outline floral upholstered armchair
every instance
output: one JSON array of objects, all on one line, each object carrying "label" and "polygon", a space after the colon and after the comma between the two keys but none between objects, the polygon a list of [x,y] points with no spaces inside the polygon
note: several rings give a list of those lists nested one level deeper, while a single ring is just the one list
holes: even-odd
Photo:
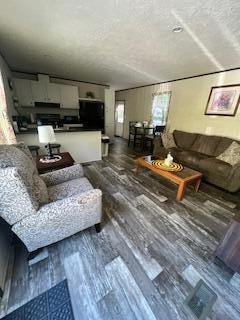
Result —
[{"label": "floral upholstered armchair", "polygon": [[6,222],[12,226],[12,230],[22,241],[26,246],[29,252],[33,251],[61,240],[91,226],[95,225],[97,231],[100,231],[100,224],[102,216],[102,192],[98,189],[94,189],[86,177],[83,176],[82,166],[79,164],[52,172],[40,175],[38,173],[29,151],[23,144],[17,145],[0,145],[0,215]]}]

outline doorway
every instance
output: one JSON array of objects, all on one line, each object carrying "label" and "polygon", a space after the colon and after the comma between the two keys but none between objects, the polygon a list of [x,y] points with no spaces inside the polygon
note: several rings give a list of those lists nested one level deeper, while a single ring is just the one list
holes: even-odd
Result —
[{"label": "doorway", "polygon": [[115,136],[122,137],[123,137],[124,125],[124,117],[125,105],[125,101],[123,100],[117,100],[115,103]]}]

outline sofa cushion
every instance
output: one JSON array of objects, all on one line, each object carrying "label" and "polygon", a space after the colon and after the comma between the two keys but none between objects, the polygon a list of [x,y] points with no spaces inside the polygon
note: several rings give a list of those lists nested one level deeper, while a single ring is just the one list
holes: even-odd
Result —
[{"label": "sofa cushion", "polygon": [[161,133],[162,142],[164,147],[165,148],[167,149],[176,147],[176,144],[174,138],[173,133],[167,132],[163,133]]},{"label": "sofa cushion", "polygon": [[178,155],[178,159],[181,163],[181,161],[188,166],[193,168],[196,169],[200,166],[199,165],[200,160],[208,159],[209,158],[207,155],[194,151],[183,151]]},{"label": "sofa cushion", "polygon": [[240,144],[234,141],[233,141],[229,147],[221,154],[216,158],[218,159],[228,163],[233,166],[239,163],[240,163]]},{"label": "sofa cushion", "polygon": [[84,178],[79,178],[71,180],[52,186],[51,185],[48,189],[49,200],[52,201],[60,200],[61,199],[79,194],[93,189],[92,185],[90,183],[87,178],[83,177]]},{"label": "sofa cushion", "polygon": [[215,156],[215,152],[219,143],[221,139],[221,137],[214,136],[210,136],[199,134],[190,149],[193,151],[200,152],[200,153],[212,156]]},{"label": "sofa cushion", "polygon": [[173,134],[176,144],[180,149],[189,150],[193,144],[198,135],[199,134],[194,133],[190,133],[177,130],[174,130]]},{"label": "sofa cushion", "polygon": [[177,147],[174,147],[167,150],[171,153],[171,154],[173,157],[174,158],[179,159],[180,157],[181,152],[183,152],[183,150]]},{"label": "sofa cushion", "polygon": [[218,156],[224,152],[231,144],[234,140],[229,138],[223,137],[221,137],[221,140],[220,140],[218,145],[215,151],[215,155]]},{"label": "sofa cushion", "polygon": [[205,175],[208,175],[208,173],[212,175],[215,175],[225,177],[227,178],[229,176],[232,169],[232,166],[229,164],[225,162],[215,158],[209,158],[207,159],[202,160],[199,162],[199,166],[200,170],[202,170]]}]

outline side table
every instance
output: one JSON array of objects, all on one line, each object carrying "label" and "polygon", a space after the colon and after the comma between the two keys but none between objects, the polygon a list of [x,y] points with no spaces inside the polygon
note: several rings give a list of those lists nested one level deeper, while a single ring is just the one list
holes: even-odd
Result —
[{"label": "side table", "polygon": [[44,157],[45,156],[37,156],[36,159],[36,164],[39,174],[46,173],[44,172],[61,169],[72,165],[74,164],[74,160],[68,152],[63,152],[65,153],[59,153],[59,155],[63,158],[60,160],[55,162],[49,163],[43,163],[39,161],[40,159]]}]

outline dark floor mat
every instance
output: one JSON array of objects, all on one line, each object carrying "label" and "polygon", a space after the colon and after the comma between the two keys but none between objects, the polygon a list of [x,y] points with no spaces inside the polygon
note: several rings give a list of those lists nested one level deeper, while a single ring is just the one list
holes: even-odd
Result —
[{"label": "dark floor mat", "polygon": [[213,290],[202,280],[200,280],[186,299],[185,302],[186,304],[190,309],[196,317],[197,319],[202,320],[206,319],[206,318],[210,313],[212,309],[213,304],[214,304],[217,298],[217,296]]},{"label": "dark floor mat", "polygon": [[74,320],[71,302],[69,293],[68,289],[67,280],[64,280],[52,288],[35,298],[13,312],[1,319],[8,320]]}]

